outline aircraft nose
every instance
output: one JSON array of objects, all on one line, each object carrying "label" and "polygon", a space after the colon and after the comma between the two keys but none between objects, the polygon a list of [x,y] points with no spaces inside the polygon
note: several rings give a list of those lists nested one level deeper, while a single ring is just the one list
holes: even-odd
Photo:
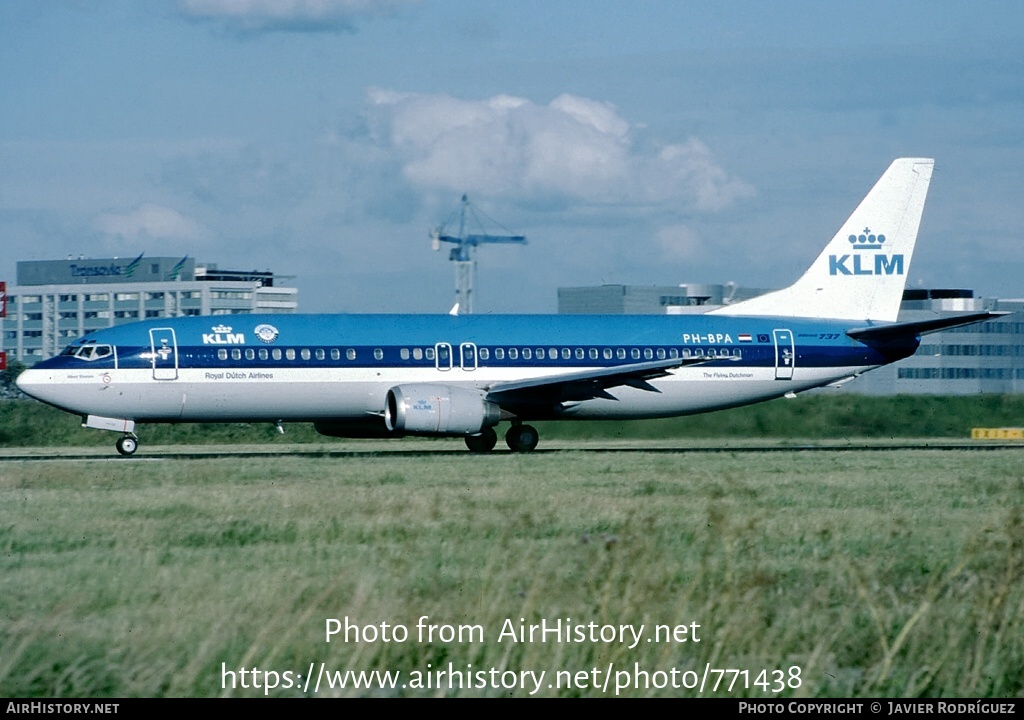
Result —
[{"label": "aircraft nose", "polygon": [[17,378],[16,383],[19,389],[30,397],[68,412],[79,413],[83,402],[82,386],[65,382],[61,371],[39,366],[24,370]]},{"label": "aircraft nose", "polygon": [[24,393],[38,400],[47,401],[46,392],[46,388],[51,385],[49,375],[45,370],[31,369],[27,369],[20,373],[16,380],[17,387]]}]

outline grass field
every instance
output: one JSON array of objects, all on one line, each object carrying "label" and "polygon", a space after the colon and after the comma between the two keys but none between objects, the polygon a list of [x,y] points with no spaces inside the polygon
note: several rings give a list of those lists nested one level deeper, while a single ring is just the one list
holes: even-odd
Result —
[{"label": "grass field", "polygon": [[[395,688],[320,687],[319,695],[530,695],[603,695],[666,696],[702,694],[670,683],[690,684],[709,667],[748,671],[709,677],[703,696],[789,697],[910,696],[989,697],[1024,695],[1024,450],[684,453],[569,451],[534,455],[388,454],[334,458],[284,457],[188,461],[147,457],[0,464],[0,696],[260,696],[262,689],[241,689],[240,669],[278,672],[276,695],[301,695],[308,670],[402,672]],[[503,626],[566,620],[579,624],[644,626],[643,641],[518,642],[501,634]],[[487,672],[495,687],[449,689],[447,675],[427,688],[409,687],[450,663],[456,671]],[[365,631],[408,629],[405,642],[324,636],[328,620],[347,618]],[[652,641],[655,626],[687,626],[687,641]],[[417,638],[417,620],[438,625],[432,642]],[[545,671],[540,684],[516,673]],[[248,685],[274,677],[249,673]]]},{"label": "grass field", "polygon": [[[1024,396],[1016,395],[870,397],[825,390],[801,395],[794,400],[782,399],[750,406],[694,416],[654,420],[617,422],[583,421],[538,423],[543,449],[549,440],[706,438],[738,440],[757,438],[845,439],[850,438],[969,438],[972,427],[1021,427],[1024,423]],[[33,401],[7,401],[0,401],[0,447],[41,446],[113,446],[115,433],[80,428],[79,418]],[[286,435],[280,436],[272,424],[228,424],[138,425],[142,452],[148,446],[170,444],[255,443],[264,445],[302,443],[340,442],[317,435],[309,423],[288,423]]]}]

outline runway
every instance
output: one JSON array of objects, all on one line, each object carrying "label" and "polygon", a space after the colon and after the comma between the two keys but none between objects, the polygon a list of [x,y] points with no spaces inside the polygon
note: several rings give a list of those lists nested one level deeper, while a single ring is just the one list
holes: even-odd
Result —
[{"label": "runway", "polygon": [[292,444],[277,446],[233,445],[170,445],[143,447],[132,457],[120,457],[111,447],[13,448],[0,450],[0,462],[90,461],[107,460],[129,463],[137,461],[274,458],[396,458],[454,456],[481,458],[516,457],[587,453],[679,455],[726,453],[756,453],[876,452],[885,453],[928,450],[954,452],[979,452],[1005,450],[1024,450],[1024,442],[933,439],[827,441],[771,441],[744,443],[705,441],[688,445],[663,440],[657,441],[551,441],[529,454],[516,453],[500,448],[488,454],[471,454],[460,440],[411,440],[363,441],[335,445],[323,444]]}]

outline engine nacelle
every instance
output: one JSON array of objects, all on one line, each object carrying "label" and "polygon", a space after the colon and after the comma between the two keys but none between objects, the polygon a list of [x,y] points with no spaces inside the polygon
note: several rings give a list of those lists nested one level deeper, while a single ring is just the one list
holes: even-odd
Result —
[{"label": "engine nacelle", "polygon": [[487,401],[481,391],[473,389],[434,384],[408,384],[392,387],[387,394],[384,420],[388,429],[395,432],[446,435],[472,435],[478,433],[484,428],[496,425],[500,419],[500,408],[495,404]]}]

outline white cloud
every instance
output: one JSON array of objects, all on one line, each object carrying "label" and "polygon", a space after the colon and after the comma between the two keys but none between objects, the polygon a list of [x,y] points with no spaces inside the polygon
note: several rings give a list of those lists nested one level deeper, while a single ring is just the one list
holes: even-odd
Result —
[{"label": "white cloud", "polygon": [[739,179],[731,176],[720,166],[707,146],[696,138],[691,138],[684,144],[673,144],[662,147],[653,161],[648,161],[644,171],[650,174],[650,179],[645,188],[652,200],[667,200],[666,192],[681,192],[693,199],[696,209],[713,212],[723,210],[738,199],[755,195],[754,187]]},{"label": "white cloud", "polygon": [[133,211],[121,214],[110,213],[99,216],[94,223],[100,232],[117,237],[129,242],[136,242],[148,240],[170,240],[194,242],[202,239],[207,233],[203,226],[173,209],[151,203],[147,203]]},{"label": "white cloud", "polygon": [[504,94],[481,100],[463,100],[444,95],[409,94],[377,89],[368,92],[373,137],[379,146],[395,155],[407,180],[417,187],[520,200],[534,200],[551,196],[582,203],[670,205],[689,210],[720,211],[738,199],[753,194],[752,186],[730,175],[718,164],[710,150],[696,138],[684,144],[668,144],[640,147],[634,140],[635,128],[612,104],[572,95],[561,95],[545,106]]},{"label": "white cloud", "polygon": [[667,263],[691,262],[704,259],[706,247],[697,234],[691,227],[680,224],[674,224],[659,228],[655,234],[658,258]]},{"label": "white cloud", "polygon": [[279,31],[324,31],[328,32],[353,31],[358,20],[391,12],[415,0],[181,0],[180,6],[183,13],[191,19],[223,22],[227,27],[244,32]]}]

